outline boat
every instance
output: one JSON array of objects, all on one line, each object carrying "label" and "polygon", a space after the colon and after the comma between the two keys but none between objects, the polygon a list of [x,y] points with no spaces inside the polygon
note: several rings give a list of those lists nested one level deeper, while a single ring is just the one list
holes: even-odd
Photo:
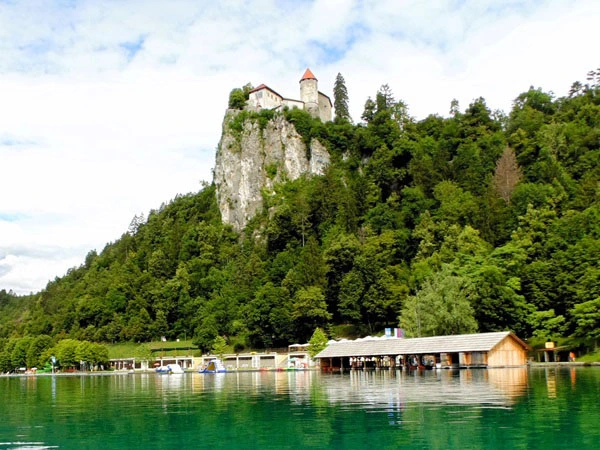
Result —
[{"label": "boat", "polygon": [[224,373],[228,372],[228,371],[221,360],[219,359],[213,359],[211,360],[210,360],[207,366],[200,369],[199,372],[200,373],[208,374],[213,373]]},{"label": "boat", "polygon": [[156,368],[156,373],[163,374],[183,374],[184,372],[180,365],[178,364],[168,364],[165,366],[161,366]]}]

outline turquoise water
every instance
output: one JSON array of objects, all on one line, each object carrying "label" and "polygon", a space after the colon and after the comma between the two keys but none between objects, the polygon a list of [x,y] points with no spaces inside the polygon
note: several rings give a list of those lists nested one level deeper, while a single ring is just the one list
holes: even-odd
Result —
[{"label": "turquoise water", "polygon": [[511,369],[415,372],[355,372],[331,375],[314,372],[285,372],[165,375],[147,374],[0,378],[2,405],[0,427],[0,449],[97,449],[136,448],[153,449],[196,448],[295,449],[299,448],[380,449],[581,449],[600,449],[600,368]]}]

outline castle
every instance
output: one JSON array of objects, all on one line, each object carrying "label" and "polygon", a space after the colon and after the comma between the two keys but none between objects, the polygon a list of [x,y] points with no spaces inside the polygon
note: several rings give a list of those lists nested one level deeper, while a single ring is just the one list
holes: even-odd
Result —
[{"label": "castle", "polygon": [[296,107],[308,111],[314,118],[318,117],[324,122],[332,120],[332,103],[329,97],[318,90],[318,80],[308,67],[300,81],[300,100],[285,98],[269,87],[263,84],[251,90],[249,94],[248,106],[253,110],[268,109],[279,110],[286,106],[290,108]]}]

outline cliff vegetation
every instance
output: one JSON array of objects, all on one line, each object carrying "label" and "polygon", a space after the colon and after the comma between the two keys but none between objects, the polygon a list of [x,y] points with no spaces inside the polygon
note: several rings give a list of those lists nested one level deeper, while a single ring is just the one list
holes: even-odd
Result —
[{"label": "cliff vegetation", "polygon": [[[462,111],[454,101],[448,118],[432,115],[418,122],[411,118],[404,103],[395,100],[387,85],[365,104],[362,124],[354,125],[344,117],[325,124],[298,110],[265,119],[264,124],[248,117],[232,124],[231,139],[245,139],[268,127],[284,126],[299,136],[307,149],[316,138],[331,158],[321,173],[282,177],[271,183],[254,215],[238,227],[223,222],[215,184],[205,186],[200,192],[180,196],[152,211],[99,253],[91,250],[83,264],[49,283],[42,292],[22,299],[5,293],[0,297],[0,351],[12,350],[19,338],[47,336],[54,342],[65,338],[94,342],[145,342],[165,336],[169,339],[192,337],[201,349],[210,349],[218,335],[236,349],[281,347],[294,342],[306,342],[318,327],[330,336],[380,333],[386,327],[401,326],[409,336],[512,330],[523,338],[554,339],[568,337],[583,347],[593,347],[600,339],[600,75],[592,71],[587,84],[574,83],[568,96],[559,98],[536,87],[518,95],[509,114],[489,110],[483,97],[476,99]],[[275,180],[282,161],[270,161],[263,155],[265,179]]]}]

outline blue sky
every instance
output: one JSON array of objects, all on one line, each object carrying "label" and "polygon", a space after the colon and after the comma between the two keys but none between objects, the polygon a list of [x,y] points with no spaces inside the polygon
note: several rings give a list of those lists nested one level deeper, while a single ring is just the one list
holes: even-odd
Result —
[{"label": "blue sky", "polygon": [[600,21],[600,2],[594,0],[499,1],[495,0],[283,1],[110,1],[0,1],[0,262],[0,288],[22,293],[39,291],[49,280],[82,263],[87,253],[119,238],[135,214],[144,213],[179,194],[200,190],[202,180],[209,181],[229,91],[238,85],[266,83],[286,97],[298,97],[298,80],[308,66],[319,79],[319,89],[330,95],[338,71],[346,78],[352,116],[359,119],[366,97],[374,95],[381,84],[388,83],[397,98],[407,102],[411,114],[419,119],[431,113],[446,115],[453,97],[458,99],[462,109],[481,95],[492,109],[510,110],[512,100],[531,85],[562,95],[589,70],[598,67],[597,26]]}]

